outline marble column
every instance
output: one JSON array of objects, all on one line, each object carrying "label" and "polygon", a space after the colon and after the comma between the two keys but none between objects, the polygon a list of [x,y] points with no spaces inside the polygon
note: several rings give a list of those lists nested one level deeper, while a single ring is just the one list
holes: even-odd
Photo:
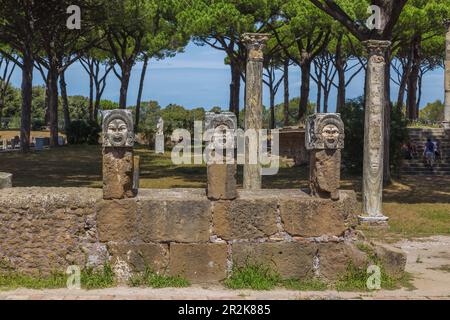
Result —
[{"label": "marble column", "polygon": [[[263,74],[263,50],[269,38],[269,34],[247,33],[242,35],[242,42],[246,45],[248,52],[247,56],[246,75],[246,90],[245,113],[245,131],[254,130],[256,137],[255,139],[248,139],[245,150],[245,158],[243,182],[244,189],[261,189],[261,165],[258,153],[256,163],[252,161],[248,150],[259,150],[259,132],[262,127],[262,113],[263,109],[262,100]],[[254,144],[258,144],[252,148],[249,144]]]},{"label": "marble column", "polygon": [[450,129],[450,20],[446,20],[445,23],[446,30],[445,57],[445,99],[444,116],[444,120],[443,124],[445,129]]},{"label": "marble column", "polygon": [[367,222],[377,224],[384,224],[389,219],[382,212],[383,172],[384,142],[383,136],[384,128],[385,84],[385,59],[384,55],[386,50],[391,44],[389,41],[369,40],[364,43],[367,49],[368,55],[368,62],[366,78],[366,89],[364,139],[363,184],[362,190],[363,204],[363,215],[359,217],[361,222]]}]

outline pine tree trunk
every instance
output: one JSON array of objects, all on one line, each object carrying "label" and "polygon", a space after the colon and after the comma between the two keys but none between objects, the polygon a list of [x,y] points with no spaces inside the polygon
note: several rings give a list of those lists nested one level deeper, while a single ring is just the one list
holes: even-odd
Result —
[{"label": "pine tree trunk", "polygon": [[64,127],[66,132],[67,132],[71,121],[70,118],[69,106],[67,92],[67,85],[65,79],[65,73],[64,71],[60,73],[60,88],[61,92],[62,104],[64,119]]},{"label": "pine tree trunk", "polygon": [[[341,40],[339,43],[336,48],[336,68],[338,76],[337,102],[336,111],[338,113],[345,107],[346,97],[346,83],[344,65],[344,59],[342,55]],[[340,40],[343,38],[341,36]]]},{"label": "pine tree trunk", "polygon": [[240,99],[240,85],[241,79],[239,63],[233,60],[232,61],[230,65],[231,74],[230,93],[230,98],[229,111],[235,113],[235,114],[238,120],[239,119]]},{"label": "pine tree trunk", "polygon": [[271,88],[270,93],[270,129],[274,129],[275,127],[275,93],[273,89],[274,88]]},{"label": "pine tree trunk", "polygon": [[21,128],[20,132],[21,150],[23,152],[28,152],[30,147],[31,116],[32,98],[33,71],[34,65],[34,61],[32,55],[30,51],[25,51],[23,56],[22,77],[22,81],[21,90],[22,96],[21,119]]},{"label": "pine tree trunk", "polygon": [[131,70],[132,66],[130,65],[125,65],[123,69],[122,69],[120,93],[119,106],[120,109],[126,109],[127,105],[127,98],[129,83],[131,75]]},{"label": "pine tree trunk", "polygon": [[50,137],[50,147],[58,147],[58,83],[57,85],[58,77],[58,72],[56,67],[51,65],[50,68],[48,77],[49,81],[48,80],[49,98],[49,115]]},{"label": "pine tree trunk", "polygon": [[284,66],[283,65],[284,81],[284,119],[283,123],[285,127],[289,126],[289,59],[285,59]]},{"label": "pine tree trunk", "polygon": [[420,37],[415,35],[413,42],[411,50],[412,50],[412,55],[413,59],[411,71],[408,81],[407,109],[407,115],[409,120],[417,120],[416,114],[417,104],[417,96],[418,82],[420,70]]},{"label": "pine tree trunk", "polygon": [[301,66],[301,90],[300,88],[301,95],[300,99],[299,106],[298,122],[300,122],[304,117],[307,111],[308,104],[309,100],[310,86],[310,77],[311,63],[312,62],[308,61]]},{"label": "pine tree trunk", "polygon": [[140,114],[141,102],[144,84],[146,72],[147,70],[149,57],[145,54],[140,80],[138,95],[137,100],[135,113],[135,117],[134,132],[137,133],[138,131],[139,124],[140,120]]}]

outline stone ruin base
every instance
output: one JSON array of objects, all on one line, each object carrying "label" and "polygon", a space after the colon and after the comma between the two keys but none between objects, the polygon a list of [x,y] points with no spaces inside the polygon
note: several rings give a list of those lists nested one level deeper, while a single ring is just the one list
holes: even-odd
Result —
[{"label": "stone ruin base", "polygon": [[[354,192],[340,191],[340,201],[313,198],[299,190],[277,190],[239,191],[239,197],[232,201],[209,201],[203,189],[141,190],[136,198],[120,200],[102,200],[102,189],[72,188],[8,188],[0,192],[0,266],[29,274],[48,274],[54,271],[65,271],[69,265],[78,265],[82,267],[99,267],[109,262],[120,279],[124,280],[134,272],[141,271],[147,266],[158,272],[185,277],[193,283],[212,283],[222,281],[229,276],[234,266],[242,266],[249,262],[262,263],[275,269],[285,278],[303,278],[318,277],[331,281],[343,274],[350,262],[357,266],[364,266],[368,261],[368,254],[358,249],[359,233],[354,230],[357,220],[358,206]],[[403,272],[406,260],[403,253],[389,247],[373,245],[374,251],[390,274]]]}]

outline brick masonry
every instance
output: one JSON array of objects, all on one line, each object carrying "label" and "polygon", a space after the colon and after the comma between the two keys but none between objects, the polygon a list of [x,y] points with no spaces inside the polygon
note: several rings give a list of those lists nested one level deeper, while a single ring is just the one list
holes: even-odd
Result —
[{"label": "brick masonry", "polygon": [[[109,261],[116,271],[124,275],[142,270],[147,266],[158,272],[183,276],[195,283],[217,282],[226,278],[235,266],[241,266],[250,261],[267,264],[274,268],[285,278],[296,278],[320,276],[326,279],[335,279],[351,260],[360,265],[367,261],[367,255],[355,246],[358,237],[354,230],[357,208],[355,192],[341,191],[339,202],[314,198],[299,190],[267,190],[249,191],[239,190],[237,200],[209,201],[203,189],[173,189],[167,190],[141,189],[136,198],[117,200],[102,200],[102,189],[72,188],[6,188],[0,192],[0,268],[7,268],[30,274],[47,274],[57,270],[63,271],[71,264],[95,267],[100,266]],[[383,247],[376,251],[389,265],[388,269],[396,273],[404,267],[401,253]]]}]

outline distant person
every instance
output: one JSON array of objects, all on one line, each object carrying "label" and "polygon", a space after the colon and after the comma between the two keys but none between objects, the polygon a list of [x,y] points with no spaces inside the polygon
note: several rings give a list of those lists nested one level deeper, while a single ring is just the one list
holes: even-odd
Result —
[{"label": "distant person", "polygon": [[435,155],[436,149],[436,143],[431,140],[431,138],[428,138],[424,148],[424,155],[426,162],[431,166],[429,167],[433,167],[435,159],[436,153]]}]

